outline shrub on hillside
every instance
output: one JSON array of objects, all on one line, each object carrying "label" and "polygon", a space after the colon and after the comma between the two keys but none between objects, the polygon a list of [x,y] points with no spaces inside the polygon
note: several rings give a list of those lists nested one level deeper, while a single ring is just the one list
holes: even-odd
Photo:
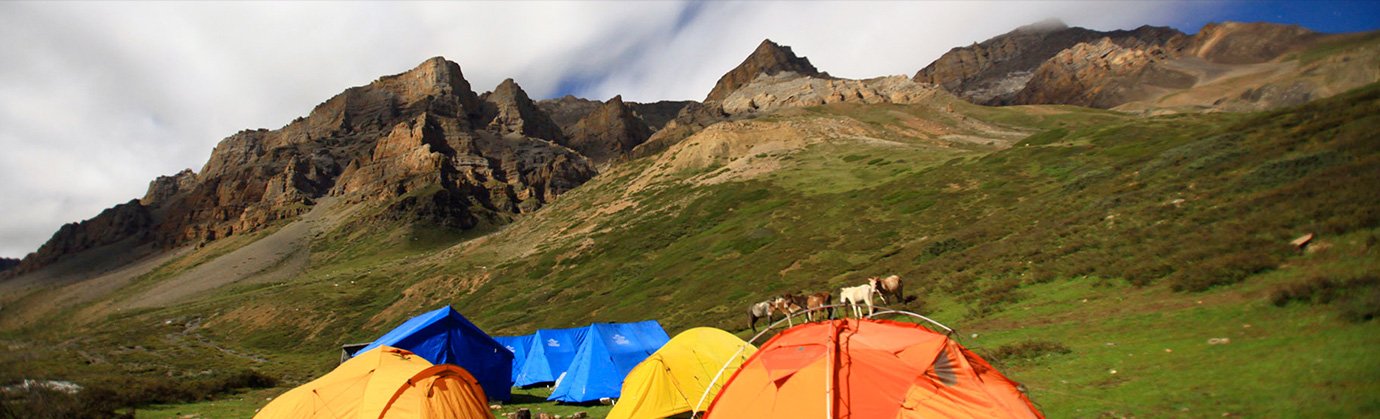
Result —
[{"label": "shrub on hillside", "polygon": [[1270,299],[1274,305],[1282,307],[1295,302],[1320,305],[1336,304],[1342,318],[1349,321],[1359,322],[1371,320],[1380,315],[1380,277],[1369,275],[1343,279],[1338,279],[1317,275],[1298,282],[1278,287],[1271,292]]},{"label": "shrub on hillside", "polygon": [[1171,287],[1176,291],[1198,292],[1217,286],[1237,283],[1252,275],[1267,271],[1276,267],[1278,263],[1278,256],[1270,252],[1237,252],[1214,257],[1199,263],[1190,264],[1181,267],[1173,274],[1169,276]]},{"label": "shrub on hillside", "polygon": [[216,396],[244,388],[266,388],[276,386],[277,380],[253,370],[246,370],[226,375],[194,378],[173,379],[161,377],[136,377],[124,376],[86,382],[81,390],[72,394],[37,386],[21,391],[10,391],[0,392],[0,418],[96,418],[133,417],[122,410],[153,404],[184,403],[209,400]]},{"label": "shrub on hillside", "polygon": [[1000,364],[1018,362],[1029,362],[1054,355],[1059,355],[1071,353],[1071,349],[1061,343],[1055,341],[1034,339],[1003,345],[994,350],[984,351],[982,355],[984,359],[992,363]]}]

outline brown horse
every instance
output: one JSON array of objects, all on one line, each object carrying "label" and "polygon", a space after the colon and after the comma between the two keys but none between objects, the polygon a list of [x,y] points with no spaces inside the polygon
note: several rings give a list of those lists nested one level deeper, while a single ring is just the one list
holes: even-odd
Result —
[{"label": "brown horse", "polygon": [[[828,292],[819,292],[805,296],[806,306],[809,311],[806,313],[808,321],[813,321],[813,315],[815,314],[815,310],[830,305],[832,301],[832,294]],[[826,319],[832,319],[833,307],[826,309]]]},{"label": "brown horse", "polygon": [[783,312],[788,320],[788,325],[793,326],[793,322],[792,315],[805,307],[805,302],[804,297],[796,294],[784,294],[776,299],[773,306],[777,311]]},{"label": "brown horse", "polygon": [[891,275],[885,278],[879,279],[875,277],[869,278],[869,281],[876,280],[876,291],[881,299],[883,304],[887,304],[886,296],[889,295],[893,297],[898,304],[904,303],[905,299],[903,289],[903,280],[897,275]]}]

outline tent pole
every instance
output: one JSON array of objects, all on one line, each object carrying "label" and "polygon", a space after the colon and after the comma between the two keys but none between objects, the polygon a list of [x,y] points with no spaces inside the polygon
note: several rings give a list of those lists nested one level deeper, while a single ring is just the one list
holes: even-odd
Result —
[{"label": "tent pole", "polygon": [[739,356],[743,353],[747,346],[741,344],[739,350],[726,362],[723,365],[714,376],[699,399],[695,407],[692,411],[692,417],[699,412],[703,402],[714,387],[714,386],[730,364]]}]

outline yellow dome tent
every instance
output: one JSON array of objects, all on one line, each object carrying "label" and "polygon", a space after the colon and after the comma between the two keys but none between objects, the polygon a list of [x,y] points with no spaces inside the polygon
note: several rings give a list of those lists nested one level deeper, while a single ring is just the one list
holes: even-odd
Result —
[{"label": "yellow dome tent", "polygon": [[383,346],[352,358],[324,376],[284,393],[265,406],[255,417],[261,419],[288,418],[491,418],[485,394],[476,379],[462,368],[450,364],[436,365],[405,350]]},{"label": "yellow dome tent", "polygon": [[[623,382],[621,397],[609,414],[608,419],[661,418],[693,410],[705,410],[723,385],[745,360],[756,352],[755,347],[731,334],[715,328],[702,327],[688,330],[677,335],[661,348],[631,370]],[[707,388],[711,388],[708,396],[704,395]]]}]

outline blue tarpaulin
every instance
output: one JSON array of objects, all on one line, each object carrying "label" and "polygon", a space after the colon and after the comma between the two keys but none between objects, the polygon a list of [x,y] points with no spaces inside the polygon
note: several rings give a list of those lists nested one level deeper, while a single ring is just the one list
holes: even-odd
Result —
[{"label": "blue tarpaulin", "polygon": [[514,357],[512,363],[512,372],[511,376],[514,382],[516,382],[522,366],[527,358],[526,355],[531,346],[534,336],[533,334],[519,336],[495,336],[494,339],[510,351],[514,353]]},{"label": "blue tarpaulin", "polygon": [[586,327],[563,329],[540,329],[532,335],[532,340],[521,368],[514,377],[514,383],[519,386],[527,386],[540,383],[554,382],[560,375],[566,371],[578,348],[582,343],[588,328]]},{"label": "blue tarpaulin", "polygon": [[386,345],[408,350],[435,364],[453,364],[465,369],[479,381],[489,400],[509,400],[512,383],[512,366],[513,354],[449,306],[412,318],[355,353],[362,353],[382,345]]},{"label": "blue tarpaulin", "polygon": [[576,403],[594,401],[607,397],[616,398],[620,396],[623,380],[634,367],[668,342],[669,337],[657,321],[649,320],[635,323],[596,323],[587,327],[587,332],[564,377],[560,379],[548,400]]}]

